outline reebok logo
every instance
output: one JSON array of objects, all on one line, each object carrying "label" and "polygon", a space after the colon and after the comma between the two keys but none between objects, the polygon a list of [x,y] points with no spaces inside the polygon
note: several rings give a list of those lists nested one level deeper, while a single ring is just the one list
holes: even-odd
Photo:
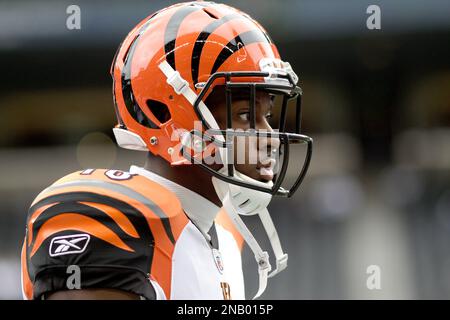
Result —
[{"label": "reebok logo", "polygon": [[49,251],[49,255],[52,257],[63,255],[71,254],[75,254],[84,252],[90,240],[90,234],[73,234],[75,235],[60,236],[53,238],[50,245]]}]

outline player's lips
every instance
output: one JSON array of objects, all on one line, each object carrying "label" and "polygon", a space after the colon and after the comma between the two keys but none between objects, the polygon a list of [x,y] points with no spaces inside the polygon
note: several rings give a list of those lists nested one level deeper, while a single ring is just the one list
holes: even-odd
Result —
[{"label": "player's lips", "polygon": [[256,169],[258,172],[261,179],[265,181],[269,181],[273,180],[274,175],[273,168],[275,167],[276,161],[275,159],[266,159],[265,161],[264,159],[264,164],[260,163],[257,165]]}]

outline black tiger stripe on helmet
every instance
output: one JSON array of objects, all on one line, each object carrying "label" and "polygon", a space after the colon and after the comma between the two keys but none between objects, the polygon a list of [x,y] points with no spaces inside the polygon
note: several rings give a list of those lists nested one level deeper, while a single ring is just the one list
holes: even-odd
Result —
[{"label": "black tiger stripe on helmet", "polygon": [[198,36],[193,48],[192,56],[191,60],[192,78],[194,84],[198,83],[199,68],[200,64],[200,60],[202,53],[202,51],[210,35],[214,33],[215,30],[224,24],[234,19],[242,18],[242,15],[236,13],[234,14],[230,14],[223,17],[208,24],[204,29]]},{"label": "black tiger stripe on helmet", "polygon": [[212,74],[216,73],[226,60],[237,51],[251,44],[256,43],[262,42],[270,44],[270,43],[264,33],[257,29],[255,29],[243,33],[237,36],[228,43],[222,50],[219,54],[215,61],[210,73]]}]

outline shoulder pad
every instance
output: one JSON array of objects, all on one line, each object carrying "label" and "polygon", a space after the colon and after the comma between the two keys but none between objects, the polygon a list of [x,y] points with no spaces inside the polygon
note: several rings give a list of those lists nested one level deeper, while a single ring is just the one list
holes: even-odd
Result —
[{"label": "shoulder pad", "polygon": [[29,211],[29,223],[34,223],[43,212],[58,204],[62,212],[72,209],[73,204],[86,206],[101,210],[112,217],[117,217],[119,212],[128,217],[133,212],[138,212],[149,221],[158,220],[153,224],[162,226],[170,241],[174,243],[185,224],[187,219],[184,213],[179,200],[175,194],[161,185],[142,176],[119,170],[93,169],[88,169],[72,173],[58,180],[39,194],[33,202]]},{"label": "shoulder pad", "polygon": [[[75,254],[73,247],[55,246],[56,239],[86,243],[88,237],[96,253],[91,252],[84,256],[91,264],[89,256],[99,259],[96,263],[103,263],[99,257],[110,251],[110,257],[122,257],[122,263],[127,264],[126,257],[136,255],[142,258],[141,271],[150,266],[144,266],[144,260],[165,261],[170,257],[176,242],[188,220],[176,195],[159,184],[142,176],[119,170],[89,169],[72,173],[58,180],[39,194],[30,207],[27,222],[27,235],[25,240],[26,256],[31,268],[30,275],[36,275],[33,265],[42,269],[54,259],[58,259],[64,250]],[[156,277],[163,268],[153,269],[157,264],[152,263],[151,272]],[[165,277],[165,270],[159,278]],[[152,256],[144,259],[152,251]]]}]

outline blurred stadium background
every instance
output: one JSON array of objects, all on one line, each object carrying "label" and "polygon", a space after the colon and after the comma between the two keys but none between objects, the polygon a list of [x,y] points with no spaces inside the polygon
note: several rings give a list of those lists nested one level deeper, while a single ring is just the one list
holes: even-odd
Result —
[{"label": "blurred stadium background", "polygon": [[[311,171],[299,193],[290,203],[273,201],[272,210],[283,243],[290,257],[288,270],[271,280],[264,299],[449,299],[450,293],[450,2],[446,0],[413,1],[403,0],[335,0],[280,1],[260,0],[230,1],[222,1],[242,9],[261,22],[269,31],[285,60],[289,61],[300,76],[304,92],[303,130],[316,140]],[[0,2],[0,60],[3,65],[0,87],[0,299],[21,299],[19,254],[28,206],[40,190],[67,173],[85,167],[104,167],[126,169],[131,163],[143,164],[144,153],[120,150],[113,144],[111,127],[116,123],[112,103],[109,67],[117,46],[133,26],[152,12],[175,2],[171,1],[42,1],[4,1]],[[252,256],[246,250],[244,259],[248,297],[255,292],[257,278]],[[381,6],[381,30],[368,30],[366,9],[371,3]],[[377,264],[381,269],[381,290],[367,290],[366,267]],[[71,3],[81,7],[81,30],[68,30],[66,9]]]}]

